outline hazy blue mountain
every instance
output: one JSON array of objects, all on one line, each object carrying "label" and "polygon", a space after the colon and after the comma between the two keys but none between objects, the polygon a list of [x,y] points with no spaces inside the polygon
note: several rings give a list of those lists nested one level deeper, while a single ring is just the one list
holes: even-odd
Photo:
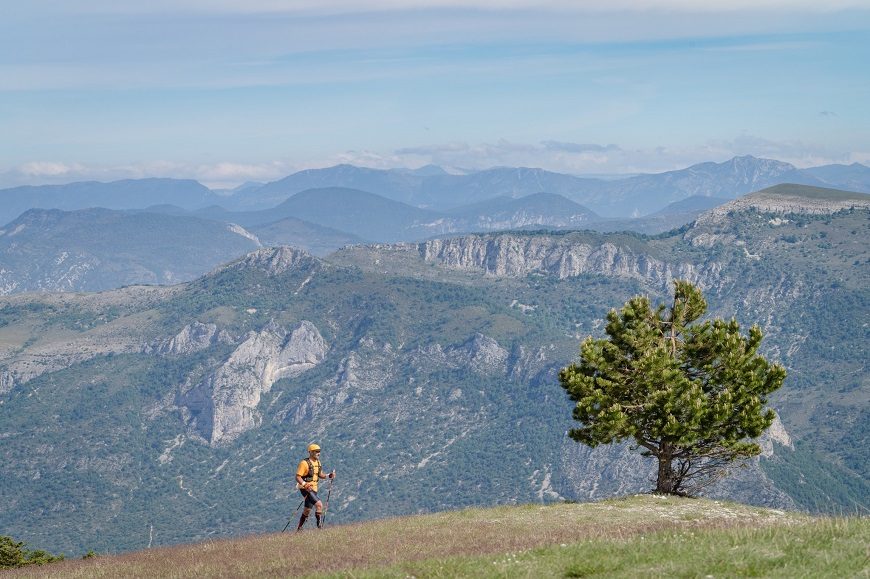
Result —
[{"label": "hazy blue mountain", "polygon": [[255,234],[263,245],[268,246],[286,245],[302,249],[316,256],[323,257],[344,246],[365,243],[363,239],[355,235],[292,217],[286,217],[269,223],[250,226],[248,230]]},{"label": "hazy blue mountain", "polygon": [[125,180],[106,183],[98,182],[81,182],[62,185],[27,186],[0,190],[0,223],[5,223],[15,218],[28,209],[35,208],[71,210],[98,207],[113,209],[126,209],[143,208],[160,204],[171,204],[187,209],[191,209],[217,203],[220,198],[206,187],[192,180],[165,179],[153,178],[151,179]]},{"label": "hazy blue mountain", "polygon": [[603,187],[604,181],[593,179],[586,179],[535,168],[524,168],[495,168],[466,175],[447,175],[437,176],[426,179],[418,196],[418,203],[436,208],[447,209],[478,202],[500,196],[517,198],[543,192],[563,196],[585,205],[585,200],[593,196]]},{"label": "hazy blue mountain", "polygon": [[809,168],[802,171],[812,176],[829,186],[850,191],[870,193],[870,167],[857,163],[853,163],[849,165],[835,164]]},{"label": "hazy blue mountain", "polygon": [[421,239],[444,232],[440,224],[441,214],[409,205],[366,191],[341,187],[330,187],[319,189],[308,189],[294,194],[280,204],[267,210],[249,211],[227,211],[215,206],[196,213],[200,216],[228,221],[253,228],[282,219],[291,217],[334,230],[372,242],[389,242]]},{"label": "hazy blue mountain", "polygon": [[697,218],[706,211],[728,202],[727,199],[699,196],[695,196],[673,203],[652,214],[636,218],[600,218],[587,226],[595,231],[608,232],[629,231],[651,235],[661,234],[690,224]]},{"label": "hazy blue mountain", "polygon": [[424,168],[418,171],[369,169],[344,165],[323,169],[303,171],[259,188],[248,189],[227,201],[238,209],[265,208],[279,203],[294,194],[310,188],[339,187],[363,190],[411,205],[444,211],[498,197],[517,198],[544,192],[563,196],[601,215],[623,218],[653,213],[674,202],[694,196],[716,197],[729,199],[776,184],[787,182],[820,186],[825,186],[826,182],[789,164],[773,160],[744,156],[722,163],[701,163],[681,170],[616,179],[584,178],[532,168],[497,168],[461,175],[448,174],[439,168]]},{"label": "hazy blue mountain", "polygon": [[340,187],[362,190],[415,206],[444,210],[501,196],[520,197],[542,192],[552,193],[574,198],[582,194],[584,188],[595,188],[600,180],[580,178],[537,169],[515,168],[498,168],[465,175],[451,175],[438,167],[428,166],[415,171],[399,170],[380,170],[343,165],[322,169],[302,171],[259,188],[246,191],[232,199],[234,209],[264,208],[275,205],[297,193],[312,188]]},{"label": "hazy blue mountain", "polygon": [[302,249],[317,256],[324,256],[344,246],[366,242],[366,240],[350,233],[319,225],[288,215],[289,211],[278,209],[248,212],[242,211],[230,211],[217,204],[193,211],[187,211],[170,206],[157,206],[150,208],[152,212],[183,215],[188,215],[233,226],[243,225],[246,230],[257,237],[258,241],[265,246],[287,245]]},{"label": "hazy blue mountain", "polygon": [[515,229],[532,227],[559,228],[585,228],[599,218],[594,212],[560,195],[549,193],[536,193],[518,198],[498,197],[470,205],[459,207],[446,212],[451,218],[451,229],[455,232],[468,232]]},{"label": "hazy blue mountain", "polygon": [[320,225],[349,233],[371,241],[386,242],[419,239],[441,232],[437,223],[441,215],[375,194],[353,189],[333,187],[321,189],[310,189],[296,194],[270,211],[275,214],[290,215]]},{"label": "hazy blue mountain", "polygon": [[415,207],[364,191],[342,188],[309,189],[296,194],[277,206],[268,210],[244,212],[231,212],[219,207],[211,207],[195,212],[201,217],[238,223],[259,234],[265,222],[290,216],[340,232],[346,232],[349,237],[341,245],[360,242],[362,238],[372,242],[416,241],[437,235],[534,227],[539,228],[559,228],[586,227],[597,218],[591,211],[559,195],[540,193],[520,198],[499,197],[475,204],[460,207],[448,212],[438,212]]},{"label": "hazy blue mountain", "polygon": [[699,196],[695,195],[672,203],[647,217],[672,215],[691,214],[697,214],[714,208],[727,203],[730,199],[717,197],[703,196]]},{"label": "hazy blue mountain", "polygon": [[244,229],[192,217],[140,212],[125,212],[103,209],[88,209],[73,211],[31,209],[0,229],[0,295],[30,291],[95,291],[135,284],[173,284],[193,279],[221,264],[255,248],[259,245]]},{"label": "hazy blue mountain", "polygon": [[597,231],[607,232],[622,231],[632,231],[652,235],[658,234],[682,227],[692,222],[703,213],[708,210],[728,202],[728,199],[700,196],[694,196],[675,202],[656,212],[643,217],[631,219],[610,218],[606,219],[600,218],[588,226]]},{"label": "hazy blue mountain", "polygon": [[657,174],[641,175],[622,180],[608,182],[601,195],[587,205],[604,215],[617,216],[638,216],[653,213],[672,203],[694,196],[704,196],[730,199],[780,183],[791,183],[824,186],[821,181],[802,172],[790,164],[768,159],[760,159],[750,156],[743,156],[721,163],[708,162],[694,165],[685,169]]},{"label": "hazy blue mountain", "polygon": [[[262,248],[189,283],[168,287],[134,287],[94,294],[27,294],[0,298],[0,530],[53,552],[113,551],[281,529],[299,500],[291,472],[313,439],[324,447],[324,462],[340,472],[329,504],[334,523],[471,506],[593,499],[648,490],[655,465],[625,444],[587,449],[567,437],[572,406],[556,381],[557,370],[574,360],[585,335],[601,336],[606,311],[641,293],[666,302],[675,278],[688,278],[704,289],[712,315],[762,325],[764,354],[786,366],[789,378],[770,401],[781,418],[761,442],[765,454],[708,491],[709,495],[790,509],[865,512],[870,506],[867,328],[860,322],[870,316],[870,196],[790,185],[749,195],[707,212],[686,228],[655,237],[632,234],[511,232],[479,234],[407,244],[349,247],[322,260],[292,248]],[[457,476],[457,465],[474,465]]]},{"label": "hazy blue mountain", "polygon": [[233,195],[237,195],[243,191],[256,189],[262,187],[265,183],[249,181],[241,184],[233,188],[212,189],[213,192],[221,197],[228,197]]},{"label": "hazy blue mountain", "polygon": [[497,168],[460,175],[448,174],[438,166],[427,166],[414,170],[399,169],[381,170],[343,165],[322,169],[305,170],[271,183],[246,183],[232,190],[211,191],[196,181],[168,179],[127,180],[109,183],[87,182],[0,190],[0,223],[11,220],[29,208],[55,208],[67,210],[92,207],[131,209],[169,203],[188,210],[219,204],[231,211],[265,210],[278,205],[297,193],[314,188],[344,188],[361,190],[409,205],[443,211],[499,197],[519,198],[538,193],[561,195],[602,215],[622,218],[653,213],[674,202],[693,196],[732,198],[779,183],[788,182],[819,186],[830,186],[859,191],[870,191],[870,169],[857,163],[849,166],[836,165],[800,170],[787,163],[745,156],[722,163],[702,163],[681,170],[616,179],[584,178],[532,168]]},{"label": "hazy blue mountain", "polygon": [[132,209],[126,210],[130,213],[154,213],[168,215],[186,215],[190,214],[190,211],[176,205],[168,204],[160,204],[147,207],[143,209]]},{"label": "hazy blue mountain", "polygon": [[422,177],[427,177],[448,175],[449,173],[439,166],[430,164],[414,169],[392,169],[393,172],[405,173]]},{"label": "hazy blue mountain", "polygon": [[252,210],[265,209],[276,206],[296,194],[306,190],[338,187],[365,191],[399,201],[416,205],[414,197],[424,177],[404,172],[363,168],[345,164],[323,169],[313,169],[300,171],[280,180],[265,184],[261,187],[245,190],[232,197],[229,208],[237,210]]}]

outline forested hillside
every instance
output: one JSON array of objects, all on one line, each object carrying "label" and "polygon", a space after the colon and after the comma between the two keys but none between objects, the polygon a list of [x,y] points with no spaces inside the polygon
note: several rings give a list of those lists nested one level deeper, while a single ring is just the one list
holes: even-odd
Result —
[{"label": "forested hillside", "polygon": [[0,526],[19,539],[55,552],[122,550],[281,528],[298,501],[291,473],[312,439],[323,445],[325,465],[340,472],[332,494],[331,515],[338,522],[481,505],[589,499],[649,488],[653,464],[626,447],[587,449],[566,438],[571,408],[554,374],[573,359],[582,336],[600,333],[605,312],[641,292],[663,301],[674,278],[688,278],[704,290],[713,314],[763,326],[765,355],[786,365],[790,376],[771,402],[782,420],[764,442],[765,455],[710,493],[783,508],[832,511],[868,509],[868,379],[866,371],[870,213],[866,196],[825,199],[795,188],[761,194],[709,212],[691,226],[659,236],[581,232],[488,234],[410,244],[354,247],[322,260],[292,248],[262,249],[188,284],[164,288],[127,288],[101,294],[11,295],[0,300],[0,504]]}]

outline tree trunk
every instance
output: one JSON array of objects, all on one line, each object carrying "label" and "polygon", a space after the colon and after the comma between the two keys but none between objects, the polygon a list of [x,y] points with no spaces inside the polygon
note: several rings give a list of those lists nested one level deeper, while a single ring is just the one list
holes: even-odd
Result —
[{"label": "tree trunk", "polygon": [[658,471],[656,493],[665,494],[674,494],[675,476],[672,467],[673,456],[672,455],[672,450],[669,443],[663,442],[660,447],[660,451],[657,456],[658,460]]}]

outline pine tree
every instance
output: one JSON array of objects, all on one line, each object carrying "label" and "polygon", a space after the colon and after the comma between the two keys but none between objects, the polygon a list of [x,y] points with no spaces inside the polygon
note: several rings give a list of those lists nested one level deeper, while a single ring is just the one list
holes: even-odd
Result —
[{"label": "pine tree", "polygon": [[30,565],[41,565],[57,561],[64,561],[64,555],[55,556],[43,550],[29,550],[24,542],[18,542],[9,536],[0,536],[0,570],[4,569],[8,569]]},{"label": "pine tree", "polygon": [[765,407],[766,396],[781,386],[786,374],[783,366],[768,363],[757,351],[762,340],[762,329],[753,324],[747,336],[741,335],[737,321],[717,319],[698,323],[708,308],[701,291],[687,281],[676,281],[672,307],[652,307],[649,298],[640,295],[629,300],[618,313],[615,309],[608,313],[605,339],[586,338],[580,346],[580,361],[561,370],[559,380],[571,400],[576,402],[572,416],[582,424],[568,433],[575,440],[593,447],[632,439],[658,462],[656,493],[693,494],[725,473],[729,464],[761,453],[758,445],[751,441],[770,426],[776,414]]}]

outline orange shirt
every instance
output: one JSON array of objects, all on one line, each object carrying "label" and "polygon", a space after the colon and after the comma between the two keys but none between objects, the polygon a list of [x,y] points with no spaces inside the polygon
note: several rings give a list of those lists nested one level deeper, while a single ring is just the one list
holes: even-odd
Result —
[{"label": "orange shirt", "polygon": [[306,459],[300,462],[297,468],[296,474],[304,479],[306,479],[309,475],[309,471],[308,460],[310,460],[313,470],[311,482],[313,491],[317,493],[319,477],[322,467],[319,460]]}]

